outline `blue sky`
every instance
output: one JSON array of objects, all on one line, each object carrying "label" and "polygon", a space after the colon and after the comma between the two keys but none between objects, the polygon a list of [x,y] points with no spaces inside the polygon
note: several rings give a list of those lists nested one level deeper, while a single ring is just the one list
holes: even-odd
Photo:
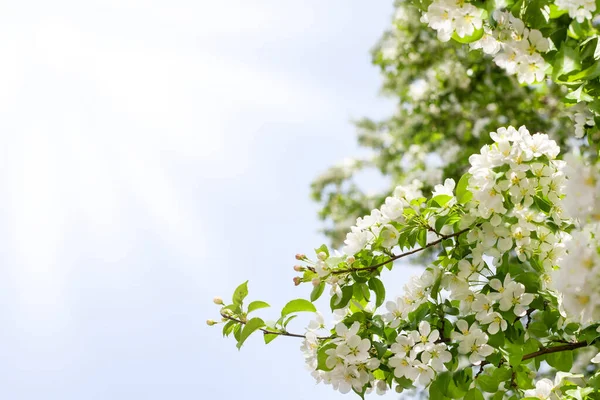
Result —
[{"label": "blue sky", "polygon": [[266,319],[288,300],[308,294],[309,288],[292,286],[294,254],[308,251],[322,243],[315,206],[309,199],[309,182],[329,165],[357,152],[351,119],[363,116],[381,117],[391,113],[393,103],[378,96],[380,78],[367,53],[389,23],[392,10],[390,2],[347,1],[197,1],[99,0],[95,1],[15,2],[4,4],[0,16],[0,129],[2,141],[0,164],[0,397],[8,399],[203,399],[207,398],[316,399],[343,398],[324,385],[316,386],[304,369],[298,341],[279,338],[267,347],[256,336],[238,353],[232,340],[222,340],[219,328],[206,327],[205,320],[219,316],[212,296],[229,297],[236,285],[249,278],[251,298],[268,301],[274,308],[263,313]]}]

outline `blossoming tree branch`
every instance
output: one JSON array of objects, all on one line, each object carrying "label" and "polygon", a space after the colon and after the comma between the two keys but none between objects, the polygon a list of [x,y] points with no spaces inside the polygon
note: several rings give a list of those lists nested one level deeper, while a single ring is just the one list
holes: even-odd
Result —
[{"label": "blossoming tree branch", "polygon": [[[387,82],[408,78],[410,94],[399,90],[398,120],[407,119],[409,127],[386,121],[387,141],[375,141],[382,157],[352,162],[351,171],[374,162],[399,185],[379,199],[342,191],[341,186],[329,193],[323,210],[346,233],[339,251],[322,244],[312,255],[297,254],[295,285],[312,285],[311,298],[290,300],[274,322],[256,315],[269,304],[259,300],[245,304],[248,293],[247,281],[235,289],[231,302],[213,299],[220,308],[220,321],[208,320],[209,325],[222,324],[223,336],[233,336],[239,349],[252,334],[261,334],[266,344],[280,336],[301,341],[305,361],[315,380],[343,393],[353,392],[362,397],[371,392],[418,390],[435,399],[533,398],[600,399],[600,377],[596,364],[600,359],[600,189],[596,124],[600,70],[595,1],[586,0],[478,1],[399,1],[392,36],[386,35],[374,53],[375,63],[382,66]],[[395,261],[415,259],[427,266],[398,293],[387,291],[382,272],[402,268]],[[449,168],[432,175],[427,163],[406,167],[406,160],[389,155],[392,148],[402,148],[413,139],[419,151]],[[440,60],[411,57],[416,42],[426,42],[452,55],[453,69],[440,69]],[[314,186],[319,201],[334,182],[346,182],[354,172],[337,167]],[[548,134],[519,127],[495,125],[489,134],[466,135],[491,123],[522,118],[524,123],[547,127]],[[489,104],[471,104],[461,100],[465,87],[448,82],[460,71],[471,86],[470,96],[487,96]],[[436,130],[446,119],[450,127],[462,114],[467,122],[453,130],[424,139],[416,125]],[[315,313],[307,328],[290,332],[288,325],[299,312]],[[328,324],[313,302],[327,294],[334,321]],[[448,143],[461,144],[470,152],[442,158],[442,148]],[[350,227],[342,226],[340,221],[375,204]],[[411,68],[415,58],[428,68]],[[355,207],[335,206],[342,198]],[[429,179],[417,179],[414,173],[425,174]],[[471,120],[477,112],[488,117]],[[430,69],[435,79],[424,78]],[[441,181],[428,183],[433,175]],[[479,119],[488,118],[478,129]]]}]

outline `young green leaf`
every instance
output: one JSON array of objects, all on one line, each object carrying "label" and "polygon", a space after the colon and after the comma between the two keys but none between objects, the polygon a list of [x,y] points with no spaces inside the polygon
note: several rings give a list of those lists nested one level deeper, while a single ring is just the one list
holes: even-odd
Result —
[{"label": "young green leaf", "polygon": [[468,189],[468,184],[471,174],[466,173],[462,176],[459,181],[456,187],[456,197],[458,202],[462,204],[466,204],[469,200],[470,201],[473,195]]},{"label": "young green leaf", "polygon": [[314,286],[311,292],[310,297],[311,302],[313,302],[317,300],[322,294],[324,290],[325,286],[325,282],[321,282],[316,286]]},{"label": "young green leaf", "polygon": [[267,303],[262,301],[254,301],[249,304],[247,313],[248,312],[249,313],[253,311],[258,309],[270,307],[271,306]]},{"label": "young green leaf", "polygon": [[465,394],[464,400],[484,400],[483,393],[482,395],[481,391],[475,388],[471,389]]},{"label": "young green leaf", "polygon": [[310,301],[303,299],[297,299],[289,302],[283,308],[281,313],[282,317],[295,312],[316,312],[316,308]]},{"label": "young green leaf", "polygon": [[546,361],[550,366],[555,368],[560,371],[569,372],[572,367],[573,363],[573,351],[561,351],[559,352],[551,353],[546,355]]},{"label": "young green leaf", "polygon": [[368,285],[371,290],[375,292],[376,296],[376,300],[375,303],[376,307],[380,307],[383,303],[385,299],[385,287],[383,283],[378,278],[374,277],[369,280]]},{"label": "young green leaf", "polygon": [[248,280],[240,285],[236,288],[233,294],[232,299],[234,305],[241,305],[243,301],[248,294]]},{"label": "young green leaf", "polygon": [[240,349],[243,344],[250,335],[258,329],[264,326],[265,324],[263,320],[259,318],[252,318],[245,324],[241,331],[236,348]]},{"label": "young green leaf", "polygon": [[265,324],[263,320],[259,318],[253,318],[247,322],[242,329],[240,336],[238,340],[237,348],[240,349],[246,340],[252,333],[258,329],[262,328]]},{"label": "young green leaf", "polygon": [[264,340],[265,344],[267,344],[269,343],[279,336],[280,335],[272,334],[264,334]]}]

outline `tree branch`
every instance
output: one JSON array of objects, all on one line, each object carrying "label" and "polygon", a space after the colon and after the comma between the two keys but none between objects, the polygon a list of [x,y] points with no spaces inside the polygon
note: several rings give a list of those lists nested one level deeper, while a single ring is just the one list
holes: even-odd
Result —
[{"label": "tree branch", "polygon": [[[584,347],[592,344],[585,342],[570,342],[564,345],[551,347],[547,347],[532,353],[527,354],[522,357],[522,361],[524,361],[548,354],[565,351],[569,351]],[[480,369],[477,376],[483,371],[483,367],[491,363],[487,361],[483,361],[480,365]],[[498,367],[503,364],[504,360],[502,358]]]},{"label": "tree branch", "polygon": [[[266,329],[262,328],[258,328],[265,334],[272,334],[282,336],[295,337],[302,338],[306,338],[306,335],[292,333],[285,331],[273,331]],[[241,320],[231,316],[221,313],[221,316],[226,319],[232,321],[245,325],[246,321]],[[331,337],[318,337],[316,338],[320,340],[328,339]]]},{"label": "tree branch", "polygon": [[416,249],[397,255],[392,256],[391,258],[385,261],[368,267],[356,268],[343,269],[339,270],[335,270],[330,273],[334,274],[339,274],[352,272],[357,271],[371,271],[389,263],[399,259],[422,251],[430,247],[432,247],[440,243],[444,240],[454,237],[456,237],[470,230],[472,228],[466,228],[462,230],[448,235],[441,235],[441,238],[427,244],[423,247]]},{"label": "tree branch", "polygon": [[540,350],[523,356],[522,361],[528,360],[542,355],[558,352],[565,351],[569,351],[588,346],[588,342],[582,341],[584,342],[577,342],[571,343],[564,345],[552,347],[544,348]]}]

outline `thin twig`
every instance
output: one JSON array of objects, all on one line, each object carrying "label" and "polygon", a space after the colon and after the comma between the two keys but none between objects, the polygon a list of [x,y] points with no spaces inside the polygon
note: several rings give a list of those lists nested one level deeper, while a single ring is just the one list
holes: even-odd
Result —
[{"label": "thin twig", "polygon": [[[265,334],[272,334],[282,336],[295,337],[302,338],[306,338],[306,335],[292,333],[285,331],[273,331],[266,329],[262,328],[258,328]],[[247,322],[225,314],[221,313],[222,317],[231,321],[234,321],[243,325],[245,325]],[[320,340],[328,339],[331,337],[318,337],[316,338]]]},{"label": "thin twig", "polygon": [[[558,352],[575,350],[576,349],[588,346],[589,344],[585,342],[570,342],[565,345],[550,347],[545,347],[538,351],[527,354],[522,357],[522,362],[539,356]],[[492,364],[488,361],[483,361],[480,365],[480,367],[482,370],[485,365]],[[504,360],[501,360],[498,366],[499,367],[503,364]],[[481,370],[480,370],[477,375],[481,374]]]},{"label": "thin twig", "polygon": [[525,329],[528,329],[532,319],[531,316],[535,309],[531,308],[526,313],[527,320]]},{"label": "thin twig", "polygon": [[534,358],[543,355],[558,352],[575,350],[576,349],[588,346],[588,342],[582,341],[584,342],[577,342],[571,343],[564,345],[552,347],[544,348],[540,350],[523,356],[522,361]]},{"label": "thin twig", "polygon": [[385,261],[371,266],[359,268],[351,268],[347,269],[335,270],[330,273],[334,274],[338,274],[347,273],[358,271],[371,271],[389,263],[399,259],[422,251],[430,247],[432,247],[440,243],[444,240],[454,237],[456,237],[470,230],[472,228],[466,228],[462,230],[449,235],[444,235],[439,239],[435,241],[431,242],[427,244],[423,247],[416,249],[397,255],[392,256],[391,258]]},{"label": "thin twig", "polygon": [[429,225],[427,225],[427,230],[435,234],[443,239],[447,239],[452,236],[450,235],[443,234],[439,232],[435,229]]}]

